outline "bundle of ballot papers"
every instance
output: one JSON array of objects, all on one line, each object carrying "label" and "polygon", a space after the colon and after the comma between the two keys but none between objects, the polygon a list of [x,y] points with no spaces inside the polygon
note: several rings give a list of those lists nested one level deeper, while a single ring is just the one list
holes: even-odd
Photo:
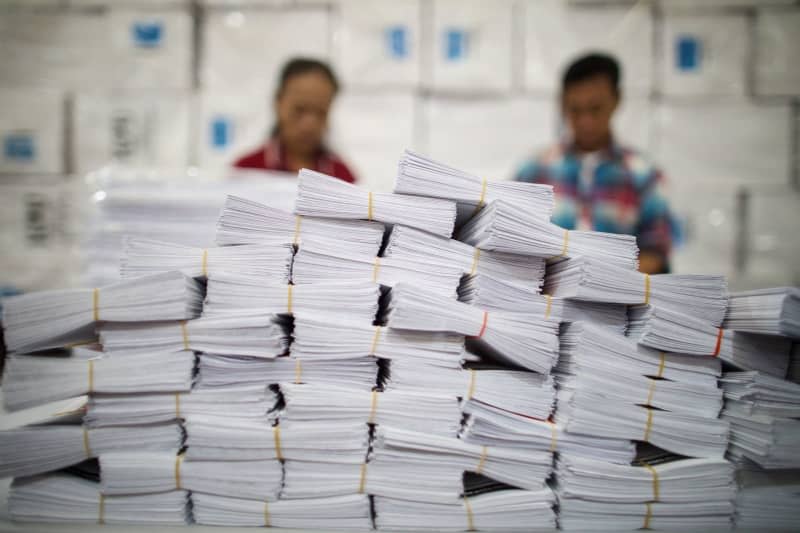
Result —
[{"label": "bundle of ballot papers", "polygon": [[791,287],[781,287],[734,293],[730,295],[730,301],[725,319],[724,328],[748,332],[791,337],[796,339],[800,338],[800,289]]}]

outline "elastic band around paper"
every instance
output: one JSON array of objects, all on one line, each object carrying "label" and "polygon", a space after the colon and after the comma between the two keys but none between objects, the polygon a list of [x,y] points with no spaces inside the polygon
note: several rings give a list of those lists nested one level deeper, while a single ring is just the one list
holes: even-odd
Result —
[{"label": "elastic band around paper", "polygon": [[372,282],[377,284],[378,280],[378,276],[380,268],[380,257],[376,256],[374,259],[373,269]]},{"label": "elastic band around paper", "polygon": [[464,500],[464,505],[466,510],[467,516],[468,527],[467,528],[468,531],[475,531],[473,516],[473,512],[468,498],[465,495]]},{"label": "elastic band around paper", "polygon": [[651,283],[650,274],[644,273],[645,279],[644,300],[643,304],[648,306],[650,297]]},{"label": "elastic band around paper", "polygon": [[295,227],[293,239],[293,246],[297,246],[299,242],[301,223],[302,218],[300,215],[296,215]]},{"label": "elastic band around paper", "polygon": [[649,470],[652,475],[652,479],[653,501],[655,502],[659,501],[660,497],[660,488],[659,477],[658,473],[654,467],[647,463],[643,461],[643,466]]},{"label": "elastic band around paper", "polygon": [[551,429],[551,441],[549,451],[553,453],[556,449],[557,445],[557,428],[555,424],[554,423],[550,423]]},{"label": "elastic band around paper", "polygon": [[653,396],[654,396],[656,381],[658,381],[654,379],[650,379],[650,383],[647,398],[645,405],[650,406],[652,405]]},{"label": "elastic band around paper", "polygon": [[271,527],[271,524],[269,506],[268,501],[264,500],[264,523],[265,527]]},{"label": "elastic band around paper", "polygon": [[175,392],[175,409],[176,419],[180,419],[181,417],[180,404],[180,393]]},{"label": "elastic band around paper", "polygon": [[552,296],[548,294],[545,294],[546,300],[546,307],[544,316],[545,320],[549,319],[551,311],[552,303]]},{"label": "elastic band around paper", "polygon": [[663,373],[665,368],[666,356],[665,352],[661,352],[660,354],[660,358],[659,369],[657,375],[658,379],[659,378],[663,377]]},{"label": "elastic band around paper", "polygon": [[649,442],[650,435],[652,427],[653,419],[653,410],[648,409],[648,416],[645,428],[644,436],[642,440],[645,442]]},{"label": "elastic band around paper", "polygon": [[470,376],[470,380],[467,397],[467,400],[471,400],[474,394],[476,385],[476,371],[473,369],[469,369]]},{"label": "elastic band around paper", "polygon": [[486,310],[485,312],[484,310],[483,317],[481,328],[479,332],[476,336],[476,338],[481,338],[484,334],[486,330],[487,326],[488,318],[489,314]]},{"label": "elastic band around paper", "polygon": [[359,485],[358,494],[364,494],[366,479],[367,463],[362,463],[360,470],[360,480]]},{"label": "elastic band around paper", "polygon": [[485,197],[487,188],[488,180],[485,178],[482,179],[481,193],[473,215],[481,210],[485,203]]},{"label": "elastic band around paper", "polygon": [[375,414],[376,416],[378,392],[376,391],[372,391],[370,415],[369,414],[368,423],[370,424],[374,424]]},{"label": "elastic band around paper", "polygon": [[281,446],[280,431],[280,427],[281,426],[277,425],[273,427],[273,435],[274,443],[276,458],[282,462],[283,458]]},{"label": "elastic band around paper", "polygon": [[83,442],[85,454],[87,459],[93,457],[92,451],[90,445],[88,428],[83,427]]},{"label": "elastic band around paper", "polygon": [[652,508],[651,503],[646,503],[646,513],[645,515],[643,524],[642,529],[650,529],[650,524],[652,516]]},{"label": "elastic band around paper", "polygon": [[187,322],[182,320],[181,324],[181,328],[183,343],[183,347],[186,351],[190,350],[189,338],[188,337]]},{"label": "elastic band around paper", "polygon": [[480,457],[479,462],[474,472],[481,475],[486,461],[488,457],[488,446],[482,446],[482,451]]},{"label": "elastic band around paper", "polygon": [[371,221],[373,220],[373,194],[371,190],[368,194],[368,208],[367,219]]},{"label": "elastic band around paper", "polygon": [[564,229],[564,236],[562,250],[560,254],[554,257],[557,258],[565,257],[567,256],[569,241],[569,230]]},{"label": "elastic band around paper", "polygon": [[93,288],[93,321],[95,322],[99,321],[99,288]]},{"label": "elastic band around paper", "polygon": [[474,275],[476,273],[478,265],[481,252],[481,250],[480,249],[476,247],[473,256],[472,267],[471,265],[470,275]]},{"label": "elastic band around paper", "polygon": [[94,360],[90,359],[88,362],[88,392],[91,393],[94,391]]},{"label": "elastic band around paper", "polygon": [[716,343],[714,351],[712,355],[714,357],[718,357],[720,353],[724,332],[724,328],[719,328],[719,331],[717,336]]},{"label": "elastic band around paper", "polygon": [[295,368],[295,384],[299,384],[302,383],[301,378],[302,369],[301,365],[301,361],[300,359],[296,359]]},{"label": "elastic band around paper", "polygon": [[180,490],[182,489],[181,485],[181,481],[180,466],[183,459],[183,454],[177,454],[175,462],[175,470],[174,474],[175,476],[175,482],[176,490]]},{"label": "elastic band around paper", "polygon": [[382,326],[378,325],[375,330],[369,355],[375,355],[378,344],[380,340],[381,331],[381,327]]},{"label": "elastic band around paper", "polygon": [[202,275],[207,278],[208,272],[207,268],[208,258],[208,249],[203,249],[202,262]]},{"label": "elastic band around paper", "polygon": [[288,286],[287,284],[287,314],[292,314],[293,300],[293,285],[289,284]]},{"label": "elastic band around paper", "polygon": [[98,524],[104,524],[105,496],[103,493],[99,493],[98,512]]}]

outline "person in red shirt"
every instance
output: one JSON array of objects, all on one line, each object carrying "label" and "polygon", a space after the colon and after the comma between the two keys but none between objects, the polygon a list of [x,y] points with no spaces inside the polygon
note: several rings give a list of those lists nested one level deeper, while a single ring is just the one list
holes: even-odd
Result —
[{"label": "person in red shirt", "polygon": [[329,110],[339,88],[335,74],[327,64],[313,59],[297,58],[289,61],[283,67],[274,99],[276,123],[264,145],[240,158],[233,165],[239,168],[296,172],[302,168],[318,171],[353,184],[357,180],[343,160],[325,146],[324,137],[327,128]]}]

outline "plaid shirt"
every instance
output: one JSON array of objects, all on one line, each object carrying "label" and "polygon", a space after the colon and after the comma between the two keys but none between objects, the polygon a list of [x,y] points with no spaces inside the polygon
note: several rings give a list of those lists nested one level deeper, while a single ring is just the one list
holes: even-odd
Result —
[{"label": "plaid shirt", "polygon": [[592,156],[581,156],[567,144],[552,146],[537,158],[524,162],[515,176],[515,180],[553,185],[556,195],[556,205],[552,221],[565,229],[590,229],[603,232],[631,234],[636,236],[640,250],[659,254],[668,262],[672,241],[677,228],[662,191],[663,179],[661,172],[635,151],[615,144],[609,149]]}]

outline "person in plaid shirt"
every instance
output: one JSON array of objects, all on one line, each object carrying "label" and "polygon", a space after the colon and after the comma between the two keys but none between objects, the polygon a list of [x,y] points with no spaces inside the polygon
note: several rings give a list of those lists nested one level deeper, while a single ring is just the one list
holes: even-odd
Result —
[{"label": "person in plaid shirt", "polygon": [[556,195],[556,206],[552,221],[565,229],[583,229],[636,235],[640,250],[640,270],[649,273],[669,272],[669,259],[673,236],[677,228],[662,190],[664,181],[663,175],[639,152],[614,142],[610,121],[620,101],[620,67],[614,58],[601,54],[590,54],[575,61],[566,71],[563,78],[561,99],[562,111],[570,132],[568,138],[523,164],[515,176],[515,180],[553,185]]}]

